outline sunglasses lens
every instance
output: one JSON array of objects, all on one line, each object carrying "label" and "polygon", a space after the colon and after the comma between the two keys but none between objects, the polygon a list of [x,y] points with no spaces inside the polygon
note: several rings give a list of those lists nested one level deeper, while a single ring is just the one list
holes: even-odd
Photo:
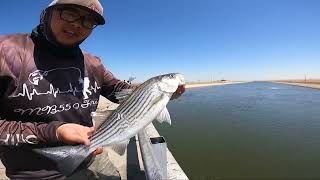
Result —
[{"label": "sunglasses lens", "polygon": [[60,15],[61,19],[66,21],[69,22],[73,22],[77,21],[81,19],[82,26],[86,28],[91,29],[95,28],[98,24],[94,16],[90,15],[80,16],[80,14],[78,12],[71,9],[61,9],[61,13]]},{"label": "sunglasses lens", "polygon": [[78,20],[80,17],[78,13],[68,10],[62,10],[61,13],[61,18],[66,21],[72,22]]},{"label": "sunglasses lens", "polygon": [[88,16],[84,16],[83,19],[82,24],[83,22],[83,26],[87,28],[92,29],[97,26],[97,23],[94,17],[89,15]]}]

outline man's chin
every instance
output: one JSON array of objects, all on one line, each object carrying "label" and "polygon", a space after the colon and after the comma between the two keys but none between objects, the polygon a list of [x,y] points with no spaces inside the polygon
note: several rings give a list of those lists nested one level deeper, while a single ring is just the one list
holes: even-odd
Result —
[{"label": "man's chin", "polygon": [[68,48],[70,48],[78,46],[83,42],[81,41],[78,41],[74,42],[57,42],[62,46]]}]

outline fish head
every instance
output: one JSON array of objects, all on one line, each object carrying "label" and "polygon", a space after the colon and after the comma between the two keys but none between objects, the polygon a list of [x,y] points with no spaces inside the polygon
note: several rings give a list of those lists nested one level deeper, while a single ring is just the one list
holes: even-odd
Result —
[{"label": "fish head", "polygon": [[158,78],[158,82],[157,85],[160,91],[167,93],[173,94],[171,93],[173,93],[177,90],[179,86],[183,86],[185,85],[185,81],[183,75],[179,73],[169,73],[171,74],[167,74],[156,77]]}]

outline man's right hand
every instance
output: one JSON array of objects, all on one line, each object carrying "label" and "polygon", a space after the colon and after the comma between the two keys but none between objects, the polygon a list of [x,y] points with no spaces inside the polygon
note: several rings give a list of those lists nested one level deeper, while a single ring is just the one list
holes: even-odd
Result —
[{"label": "man's right hand", "polygon": [[68,124],[64,124],[58,127],[56,131],[57,138],[62,142],[69,144],[83,144],[87,146],[91,145],[90,144],[90,142],[89,138],[91,137],[95,130],[94,127],[88,127],[77,124],[71,123],[66,123]]},{"label": "man's right hand", "polygon": [[[90,144],[90,142],[89,138],[94,134],[95,130],[95,128],[93,127],[88,127],[77,124],[71,123],[66,123],[68,124],[64,124],[58,127],[56,131],[57,138],[62,142],[69,144],[83,144],[87,146],[91,145]],[[99,147],[91,154],[94,155],[94,156],[102,153],[103,152],[103,148],[101,147]]]}]

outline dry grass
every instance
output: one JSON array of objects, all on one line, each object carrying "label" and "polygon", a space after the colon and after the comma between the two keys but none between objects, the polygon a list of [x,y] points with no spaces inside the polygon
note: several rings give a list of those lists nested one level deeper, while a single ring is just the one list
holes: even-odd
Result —
[{"label": "dry grass", "polygon": [[230,81],[208,81],[206,82],[186,82],[187,85],[190,85],[201,84],[199,85],[204,84],[223,84],[227,82],[232,82]]},{"label": "dry grass", "polygon": [[298,79],[294,80],[278,80],[275,82],[282,82],[295,83],[299,83],[314,84],[320,84],[320,79],[306,79],[308,80],[301,79]]}]

